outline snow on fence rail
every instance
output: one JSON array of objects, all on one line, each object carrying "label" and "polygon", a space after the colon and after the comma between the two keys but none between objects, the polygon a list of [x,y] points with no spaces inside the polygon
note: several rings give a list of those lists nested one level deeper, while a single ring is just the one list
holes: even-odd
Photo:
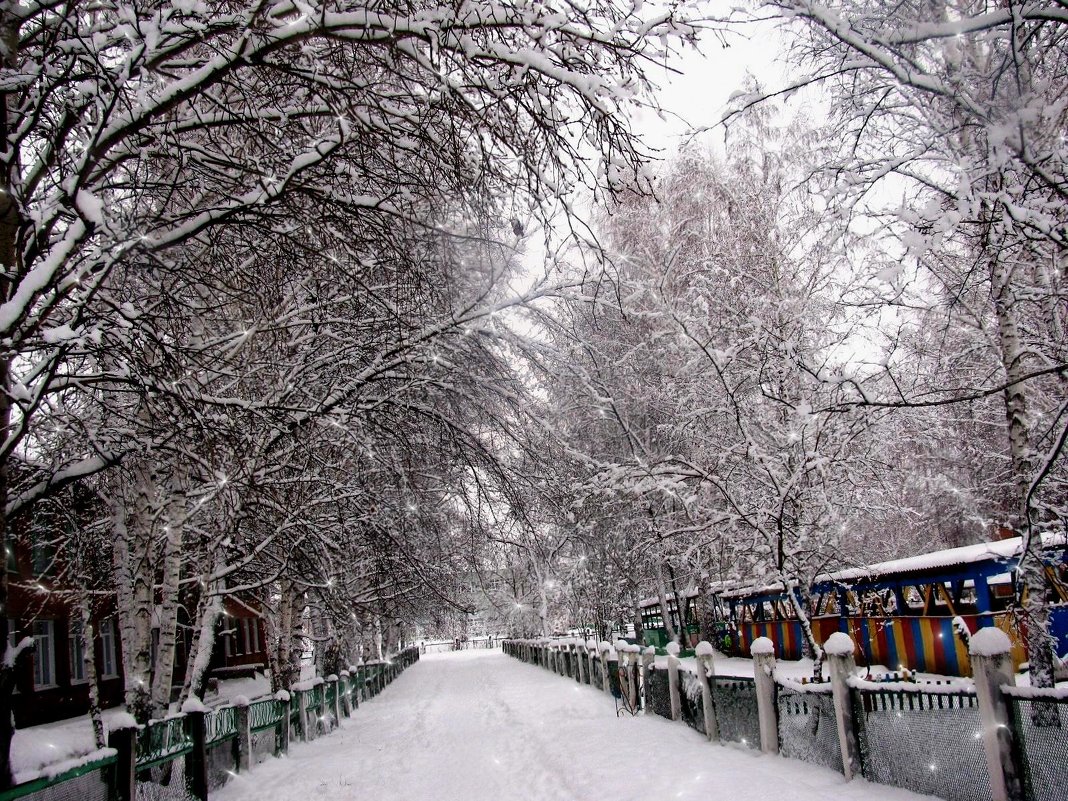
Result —
[{"label": "snow on fence rail", "polygon": [[362,664],[340,674],[295,685],[294,690],[252,701],[238,696],[232,705],[210,710],[198,702],[186,703],[182,713],[139,727],[130,716],[120,716],[109,736],[109,748],[44,770],[40,776],[0,793],[0,801],[180,801],[207,801],[210,791],[271,755],[285,753],[293,736],[308,741],[337,727],[342,717],[350,717],[359,703],[374,696],[421,656],[414,646],[385,661]]},{"label": "snow on fence rail", "polygon": [[622,698],[630,681],[638,683],[634,705],[648,713],[682,721],[707,737],[814,763],[853,776],[955,801],[1059,801],[1068,797],[1068,691],[1015,688],[1008,640],[991,644],[995,634],[981,638],[971,654],[974,678],[943,684],[869,681],[858,678],[852,641],[837,641],[827,654],[832,680],[823,684],[804,684],[776,677],[774,649],[754,646],[754,679],[716,676],[712,647],[698,646],[696,672],[684,671],[674,654],[658,665],[650,648],[642,654],[639,672],[637,649],[579,640],[505,640],[503,652]]}]

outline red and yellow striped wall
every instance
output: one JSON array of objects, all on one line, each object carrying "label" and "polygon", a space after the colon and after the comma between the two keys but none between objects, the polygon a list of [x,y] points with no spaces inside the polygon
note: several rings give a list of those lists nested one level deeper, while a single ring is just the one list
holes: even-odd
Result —
[{"label": "red and yellow striped wall", "polygon": [[[815,618],[812,622],[814,637],[822,643],[835,631],[846,630],[859,646],[858,664],[886,666],[890,670],[907,669],[921,672],[962,676],[970,675],[971,668],[966,645],[953,629],[952,619],[947,617],[840,617]],[[769,637],[775,644],[776,657],[783,659],[800,659],[803,651],[802,631],[799,621],[771,621],[740,624],[737,653],[749,657],[751,643],[759,636]],[[1009,613],[995,615],[971,616],[962,616],[971,631],[993,623],[1008,634],[1013,644],[1013,659],[1016,666],[1026,660],[1023,639]]]},{"label": "red and yellow striped wall", "polygon": [[775,645],[775,654],[777,658],[791,660],[801,659],[803,649],[803,640],[800,622],[792,620],[744,623],[739,626],[739,650],[742,655],[749,656],[751,643],[758,637],[768,637]]}]

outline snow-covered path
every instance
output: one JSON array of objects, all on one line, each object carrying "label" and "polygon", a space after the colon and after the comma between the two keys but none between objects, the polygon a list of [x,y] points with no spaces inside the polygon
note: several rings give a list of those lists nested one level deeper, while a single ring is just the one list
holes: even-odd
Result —
[{"label": "snow-covered path", "polygon": [[655,798],[748,801],[778,798],[794,801],[914,801],[922,796],[857,780],[848,784],[836,773],[792,760],[763,756],[740,748],[710,744],[689,727],[652,716],[616,717],[612,702],[601,693],[493,651],[470,651],[424,657],[376,698],[362,706],[340,730],[309,744],[294,744],[287,758],[271,759],[212,794],[217,801],[563,801],[635,801]]}]

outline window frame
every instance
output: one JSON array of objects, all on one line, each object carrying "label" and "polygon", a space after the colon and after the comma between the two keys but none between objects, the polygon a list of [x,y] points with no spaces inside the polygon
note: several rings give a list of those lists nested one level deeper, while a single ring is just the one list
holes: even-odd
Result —
[{"label": "window frame", "polygon": [[[31,630],[34,641],[34,675],[33,679],[35,691],[51,689],[58,686],[56,671],[56,633],[55,620],[49,619],[39,619],[32,622]],[[43,660],[41,644],[47,642],[47,661]],[[47,665],[48,671],[47,677],[42,671],[42,667]]]}]

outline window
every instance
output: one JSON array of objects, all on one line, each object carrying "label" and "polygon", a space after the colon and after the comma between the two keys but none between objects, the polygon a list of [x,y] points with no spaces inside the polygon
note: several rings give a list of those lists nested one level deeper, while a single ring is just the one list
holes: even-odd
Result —
[{"label": "window", "polygon": [[34,577],[44,577],[52,568],[56,553],[54,544],[41,534],[35,534],[31,546],[31,569]]},{"label": "window", "polygon": [[33,623],[32,631],[35,642],[34,669],[34,681],[35,689],[50,687],[55,685],[55,636],[54,621],[48,620],[38,620]]},{"label": "window", "polygon": [[111,618],[102,622],[100,626],[101,656],[101,678],[114,678],[118,676],[116,647],[115,620]]},{"label": "window", "polygon": [[256,624],[255,618],[245,618],[243,621],[244,629],[245,650],[249,655],[259,651]]},{"label": "window", "polygon": [[82,621],[71,621],[68,634],[70,679],[71,684],[87,681],[85,657],[82,640]]}]

